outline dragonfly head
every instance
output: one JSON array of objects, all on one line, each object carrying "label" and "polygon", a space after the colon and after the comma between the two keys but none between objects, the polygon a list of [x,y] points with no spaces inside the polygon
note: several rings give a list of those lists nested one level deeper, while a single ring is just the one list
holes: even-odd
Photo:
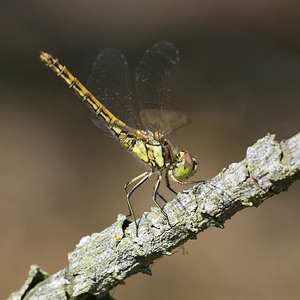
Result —
[{"label": "dragonfly head", "polygon": [[175,166],[173,169],[173,176],[180,181],[185,180],[192,176],[196,171],[197,169],[197,160],[188,153],[185,151],[179,151],[176,155],[176,161]]}]

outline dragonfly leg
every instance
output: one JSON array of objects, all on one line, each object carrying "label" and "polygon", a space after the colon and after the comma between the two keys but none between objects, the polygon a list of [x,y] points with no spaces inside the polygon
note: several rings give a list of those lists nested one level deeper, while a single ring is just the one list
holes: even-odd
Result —
[{"label": "dragonfly leg", "polygon": [[164,201],[165,199],[158,193],[158,189],[160,185],[162,175],[160,173],[157,177],[155,184],[155,186],[153,196],[153,200],[157,206],[161,211],[165,217],[170,227],[171,227],[171,225],[168,217],[166,213],[159,204],[156,199],[156,197],[157,195],[163,199]]},{"label": "dragonfly leg", "polygon": [[171,188],[169,178],[169,174],[170,170],[166,172],[165,175],[165,180],[167,188],[171,191],[176,195],[177,195],[177,192],[173,189]]},{"label": "dragonfly leg", "polygon": [[205,180],[193,181],[189,181],[181,180],[175,177],[172,173],[171,171],[169,174],[172,180],[177,183],[182,185],[189,184],[205,183],[207,182]]},{"label": "dragonfly leg", "polygon": [[157,193],[157,197],[158,195],[165,203],[169,203],[168,202],[161,194],[157,192],[156,195]]},{"label": "dragonfly leg", "polygon": [[[130,181],[124,186],[126,194],[126,198],[129,210],[129,215],[127,216],[132,216],[134,220],[136,227],[136,234],[138,237],[138,226],[136,221],[135,214],[134,214],[130,200],[130,198],[133,192],[142,184],[152,175],[152,171],[148,172],[145,172],[134,178]],[[136,182],[137,180],[138,182],[128,193],[128,190],[129,186]]]}]

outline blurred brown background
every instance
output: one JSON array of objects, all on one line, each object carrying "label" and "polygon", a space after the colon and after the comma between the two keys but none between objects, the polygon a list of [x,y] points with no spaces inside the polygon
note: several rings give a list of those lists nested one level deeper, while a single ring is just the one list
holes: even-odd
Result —
[{"label": "blurred brown background", "polygon": [[[35,263],[51,274],[66,266],[68,252],[73,250],[81,237],[103,229],[115,221],[118,213],[128,214],[123,187],[124,183],[146,169],[112,139],[94,127],[88,119],[87,109],[52,72],[39,62],[39,50],[47,51],[60,58],[83,83],[87,79],[92,62],[101,48],[114,47],[125,53],[133,71],[146,49],[159,40],[172,40],[181,51],[181,62],[173,93],[172,107],[191,116],[192,124],[178,131],[172,142],[196,155],[200,162],[196,179],[209,179],[231,163],[239,161],[245,157],[246,148],[269,132],[276,133],[279,140],[291,137],[299,131],[300,64],[300,18],[299,2],[278,0],[180,1],[95,0],[81,1],[6,1],[1,3],[0,20],[1,45],[0,50],[0,241],[0,299],[5,299],[11,292],[19,289],[26,279],[30,264]],[[152,266],[153,277],[141,274],[126,280],[126,285],[117,287],[111,294],[118,299],[295,299],[299,297],[298,289],[300,278],[300,186],[298,181],[285,193],[273,197],[257,209],[246,209],[227,222],[224,230],[212,228],[199,235],[197,241],[190,241],[175,255],[161,259]],[[152,206],[151,196],[152,182],[143,186],[134,196],[134,206],[137,216]]]}]

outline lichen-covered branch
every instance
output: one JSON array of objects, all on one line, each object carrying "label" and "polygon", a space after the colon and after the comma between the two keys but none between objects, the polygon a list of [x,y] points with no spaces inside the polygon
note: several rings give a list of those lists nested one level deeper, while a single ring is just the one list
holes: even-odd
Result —
[{"label": "lichen-covered branch", "polygon": [[228,168],[224,169],[215,177],[203,184],[199,184],[188,190],[178,194],[176,198],[164,206],[172,227],[169,226],[163,214],[157,208],[153,208],[151,212],[145,212],[139,221],[139,234],[137,238],[134,224],[121,214],[115,223],[103,231],[82,238],[75,250],[68,255],[69,265],[57,273],[49,277],[36,266],[32,266],[29,277],[20,291],[12,294],[9,299],[22,299],[27,300],[40,299],[99,299],[105,296],[109,290],[121,283],[128,277],[139,272],[150,273],[149,265],[162,255],[170,255],[173,249],[190,239],[195,238],[198,233],[212,226],[222,227],[225,221],[230,218],[237,212],[246,207],[257,206],[273,195],[287,190],[294,181],[300,178],[300,132],[293,137],[280,143],[275,140],[275,135],[268,135],[258,141],[252,146],[247,149],[246,158],[241,162],[231,164]]}]

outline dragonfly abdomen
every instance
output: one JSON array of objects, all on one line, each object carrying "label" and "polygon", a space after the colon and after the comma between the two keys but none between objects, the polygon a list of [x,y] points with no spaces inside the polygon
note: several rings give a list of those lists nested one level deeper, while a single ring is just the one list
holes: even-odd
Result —
[{"label": "dragonfly abdomen", "polygon": [[112,130],[114,135],[120,135],[122,131],[121,127],[126,128],[126,124],[113,115],[99,100],[95,98],[93,94],[67,69],[66,66],[61,64],[58,59],[56,59],[50,54],[43,52],[41,52],[40,56],[41,60],[45,62],[48,67],[49,67],[56,73],[58,77],[60,77],[68,84],[69,88],[73,89],[83,101],[87,103],[90,108],[95,114],[100,116],[106,124],[108,128]]}]

